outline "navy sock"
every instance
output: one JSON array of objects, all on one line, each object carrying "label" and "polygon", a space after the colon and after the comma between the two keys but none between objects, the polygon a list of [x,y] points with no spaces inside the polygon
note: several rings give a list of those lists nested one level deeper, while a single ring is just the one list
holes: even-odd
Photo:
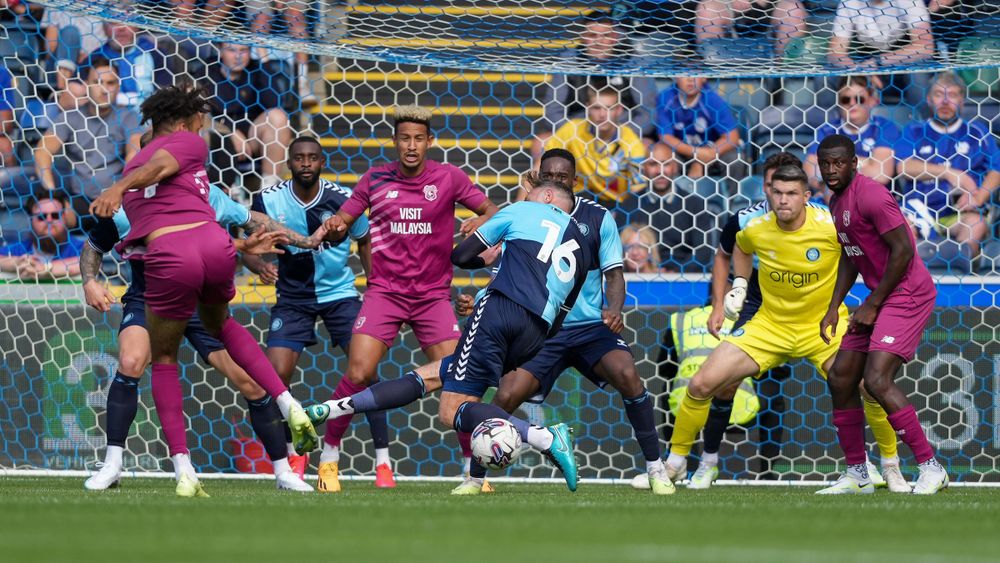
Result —
[{"label": "navy sock", "polygon": [[138,400],[138,387],[139,379],[126,376],[116,372],[108,391],[106,407],[106,426],[107,444],[111,446],[124,447],[131,425],[136,417]]},{"label": "navy sock", "polygon": [[276,461],[288,457],[287,444],[285,437],[285,430],[287,426],[282,419],[280,411],[275,400],[266,394],[261,399],[255,400],[246,399],[250,422],[255,434],[262,443],[271,461]]},{"label": "navy sock", "polygon": [[627,398],[623,397],[626,413],[643,454],[646,461],[655,461],[660,459],[660,449],[654,421],[653,406],[652,400],[647,391],[643,390],[642,394],[633,398]]},{"label": "navy sock", "polygon": [[395,380],[378,382],[351,397],[355,413],[364,413],[401,407],[409,404],[421,398],[424,394],[423,380],[414,372],[412,371]]},{"label": "navy sock", "polygon": [[454,429],[463,432],[472,433],[479,424],[487,419],[498,418],[507,420],[515,427],[524,443],[528,442],[528,429],[530,424],[526,421],[508,413],[497,405],[475,402],[467,402],[462,404],[456,412],[454,423]]},{"label": "navy sock", "polygon": [[387,419],[387,413],[383,410],[378,411],[370,411],[365,413],[366,418],[369,425],[373,444],[375,449],[381,449],[388,448],[389,443]]},{"label": "navy sock", "polygon": [[713,398],[710,408],[706,425],[703,431],[703,451],[706,453],[717,453],[720,448],[722,440],[729,425],[733,407],[733,400],[725,400]]}]

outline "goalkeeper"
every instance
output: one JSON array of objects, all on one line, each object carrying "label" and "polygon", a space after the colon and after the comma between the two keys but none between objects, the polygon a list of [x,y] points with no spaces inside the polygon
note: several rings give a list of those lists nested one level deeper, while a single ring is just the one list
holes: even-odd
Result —
[{"label": "goalkeeper", "polygon": [[[742,308],[755,253],[759,261],[759,277],[763,303],[754,317],[741,328],[734,331],[714,350],[689,383],[677,414],[667,469],[670,479],[677,480],[686,475],[686,459],[699,432],[705,425],[713,395],[749,376],[754,376],[796,358],[805,358],[825,376],[839,347],[839,336],[827,344],[814,331],[824,312],[823,305],[832,294],[841,252],[832,218],[826,208],[806,205],[810,195],[807,176],[800,167],[784,166],[774,171],[770,195],[771,211],[750,221],[737,235],[733,258],[735,281],[725,300],[726,316],[734,320]],[[868,420],[877,437],[893,434],[883,411],[879,417],[868,413]],[[839,335],[846,331],[847,309],[841,305]]]}]

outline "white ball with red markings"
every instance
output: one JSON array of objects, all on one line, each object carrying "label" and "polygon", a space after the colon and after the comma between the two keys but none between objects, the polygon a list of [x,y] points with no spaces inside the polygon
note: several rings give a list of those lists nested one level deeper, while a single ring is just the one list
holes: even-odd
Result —
[{"label": "white ball with red markings", "polygon": [[478,463],[485,468],[493,470],[501,470],[507,468],[519,457],[522,447],[522,440],[517,430],[509,421],[499,418],[492,418],[484,421],[475,428],[471,436],[472,457]]}]

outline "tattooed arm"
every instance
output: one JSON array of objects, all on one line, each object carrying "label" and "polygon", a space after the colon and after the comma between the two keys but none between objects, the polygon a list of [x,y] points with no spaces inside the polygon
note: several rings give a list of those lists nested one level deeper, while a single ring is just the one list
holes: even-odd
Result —
[{"label": "tattooed arm", "polygon": [[302,235],[282,225],[267,215],[256,211],[250,211],[250,219],[244,226],[245,230],[251,234],[258,231],[266,232],[278,232],[283,234],[287,237],[289,245],[307,249],[313,249],[318,248],[326,234],[326,229],[322,226],[315,232],[309,236]]},{"label": "tattooed arm", "polygon": [[100,271],[103,255],[88,242],[83,247],[79,260],[80,273],[82,278],[86,304],[102,312],[109,312],[111,303],[115,302],[115,298],[105,286],[98,281],[97,277]]}]

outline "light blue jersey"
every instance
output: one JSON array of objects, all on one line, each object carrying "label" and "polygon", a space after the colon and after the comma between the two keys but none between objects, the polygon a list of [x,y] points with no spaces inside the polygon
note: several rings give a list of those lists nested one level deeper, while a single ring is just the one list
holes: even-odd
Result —
[{"label": "light blue jersey", "polygon": [[[285,246],[285,254],[279,255],[279,277],[277,285],[279,300],[297,303],[325,303],[358,296],[355,286],[356,275],[348,264],[351,242],[346,238],[338,243],[325,243],[317,251]],[[252,209],[268,215],[291,230],[304,235],[309,235],[319,228],[325,220],[333,216],[350,197],[352,191],[327,180],[320,180],[318,193],[312,202],[303,202],[296,196],[291,179],[264,190],[254,197]],[[352,239],[364,238],[369,232],[368,219],[363,214],[352,224],[349,234]]]},{"label": "light blue jersey", "polygon": [[622,267],[623,249],[615,221],[610,212],[602,206],[592,201],[578,198],[572,216],[577,220],[584,238],[589,239],[596,236],[599,241],[599,263],[594,263],[592,268],[587,273],[587,277],[576,302],[564,322],[565,327],[579,326],[602,321],[602,312],[604,305],[603,278],[604,272]]},{"label": "light blue jersey", "polygon": [[573,305],[588,273],[596,260],[597,250],[596,238],[584,236],[579,225],[574,218],[553,205],[524,201],[510,205],[496,214],[476,231],[476,236],[485,244],[492,247],[501,242],[506,244],[495,274],[489,285],[490,289],[499,292],[543,319],[551,327],[558,325]]}]

